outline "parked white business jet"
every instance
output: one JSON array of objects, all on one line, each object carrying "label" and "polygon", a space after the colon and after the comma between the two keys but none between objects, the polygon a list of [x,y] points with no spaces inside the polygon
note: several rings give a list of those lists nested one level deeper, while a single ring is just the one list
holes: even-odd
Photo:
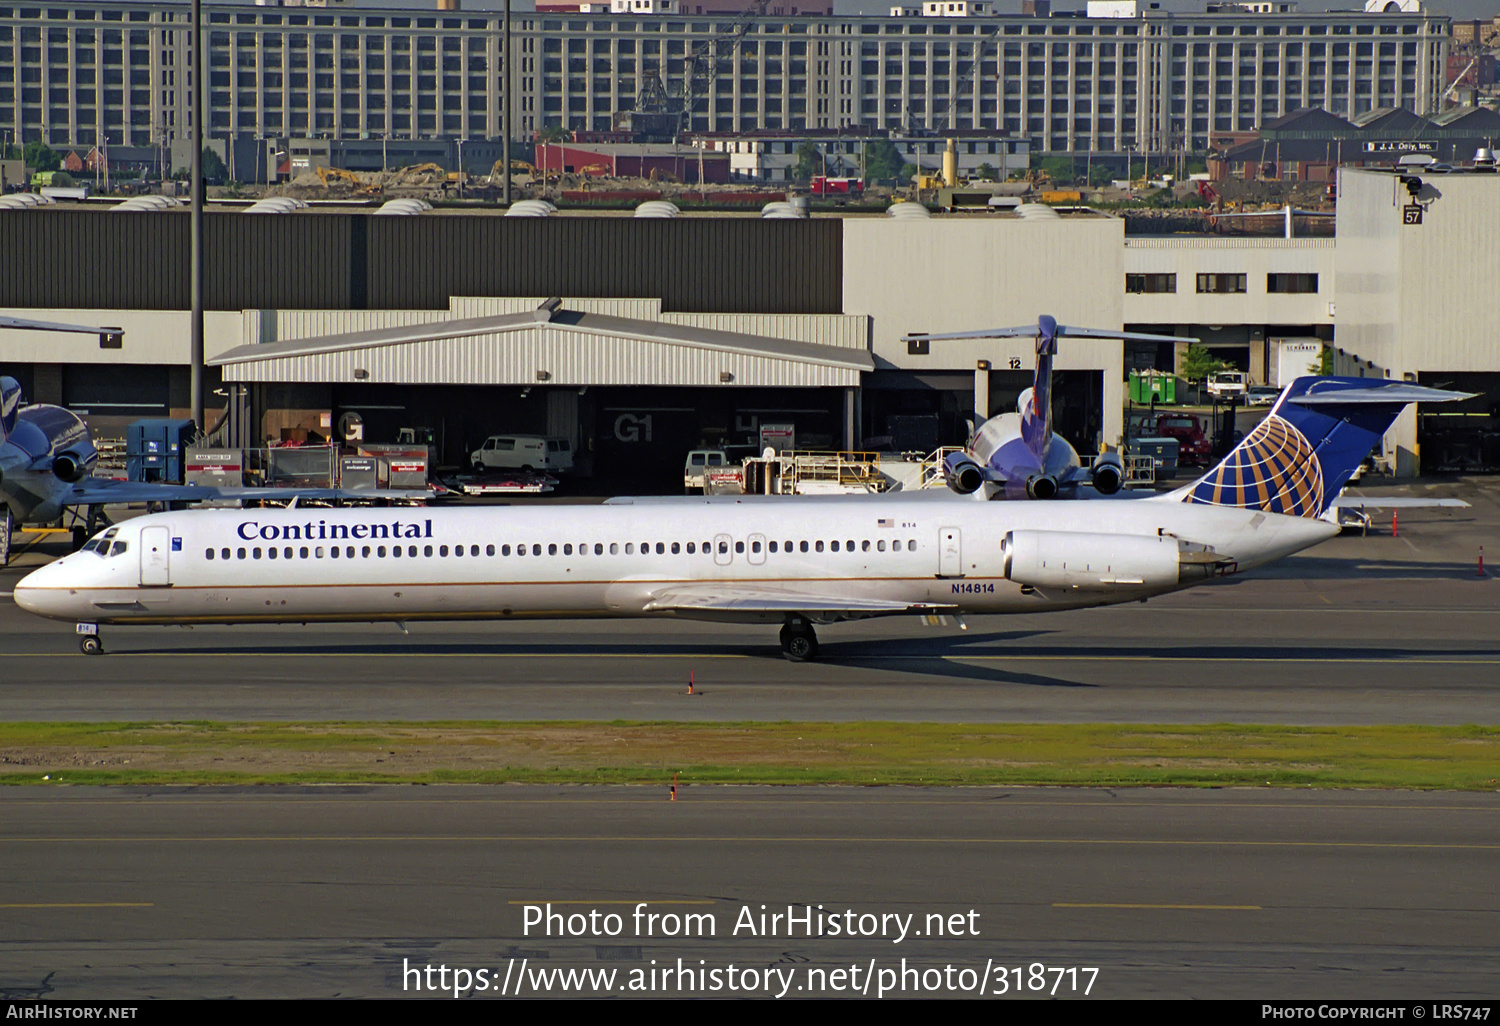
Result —
[{"label": "parked white business jet", "polygon": [[1205,478],[1174,493],[1143,500],[1063,503],[955,502],[926,497],[717,498],[559,507],[194,511],[149,515],[103,531],[81,550],[27,576],[14,589],[16,603],[37,615],[77,622],[84,652],[102,652],[98,625],[659,616],[746,623],[780,623],[784,655],[798,661],[817,656],[816,624],[895,614],[1037,612],[1136,601],[1258,566],[1315,544],[1339,532],[1324,516],[1351,471],[1408,401],[1453,399],[1459,394],[1356,379],[1306,378],[1291,385],[1265,422]]}]

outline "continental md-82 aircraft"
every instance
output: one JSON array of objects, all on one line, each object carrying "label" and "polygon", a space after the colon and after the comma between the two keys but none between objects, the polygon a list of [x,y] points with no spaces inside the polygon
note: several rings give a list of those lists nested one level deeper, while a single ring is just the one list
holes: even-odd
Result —
[{"label": "continental md-82 aircraft", "polygon": [[13,590],[16,604],[37,615],[76,622],[84,653],[101,653],[100,625],[636,617],[658,616],[746,624],[780,624],[783,655],[796,662],[817,657],[816,625],[888,615],[1040,612],[1135,601],[1254,568],[1331,538],[1340,528],[1324,516],[1353,471],[1407,403],[1462,398],[1457,393],[1365,379],[1303,377],[1289,386],[1266,419],[1206,477],[1172,493],[1134,501],[1046,502],[954,502],[941,495],[612,500],[604,505],[488,508],[216,510],[151,514],[103,531],[83,547],[22,579]]}]

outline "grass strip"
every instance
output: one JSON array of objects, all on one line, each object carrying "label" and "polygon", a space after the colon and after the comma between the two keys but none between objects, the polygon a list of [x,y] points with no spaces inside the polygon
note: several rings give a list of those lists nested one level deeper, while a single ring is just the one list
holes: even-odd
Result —
[{"label": "grass strip", "polygon": [[0,784],[423,783],[555,783],[664,784],[676,773],[682,783],[827,784],[860,785],[1292,786],[1488,790],[1500,787],[1500,727],[1411,725],[1314,727],[1261,725],[836,723],[468,722],[328,722],[0,723]]}]

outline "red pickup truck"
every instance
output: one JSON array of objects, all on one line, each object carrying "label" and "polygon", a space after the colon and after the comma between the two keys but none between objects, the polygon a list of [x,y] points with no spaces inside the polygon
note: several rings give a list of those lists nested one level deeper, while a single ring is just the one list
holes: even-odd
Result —
[{"label": "red pickup truck", "polygon": [[1212,445],[1199,417],[1193,414],[1177,413],[1164,413],[1156,416],[1154,420],[1148,418],[1140,424],[1139,437],[1166,437],[1176,439],[1179,443],[1179,463],[1187,465],[1207,465],[1211,457]]}]

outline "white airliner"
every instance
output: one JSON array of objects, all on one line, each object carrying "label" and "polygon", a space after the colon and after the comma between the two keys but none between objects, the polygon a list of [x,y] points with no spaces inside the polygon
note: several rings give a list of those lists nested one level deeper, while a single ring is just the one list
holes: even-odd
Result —
[{"label": "white airliner", "polygon": [[783,652],[792,661],[817,657],[816,625],[883,615],[1040,612],[1138,600],[1265,564],[1334,536],[1340,529],[1324,517],[1349,474],[1408,401],[1459,398],[1459,394],[1362,379],[1303,378],[1288,388],[1265,422],[1205,478],[1168,495],[1132,501],[1044,502],[954,501],[946,495],[615,500],[603,505],[489,508],[209,510],[156,514],[105,530],[83,548],[23,578],[13,592],[19,606],[38,615],[77,622],[83,652],[102,652],[99,625],[662,616],[737,623],[780,623]]}]

